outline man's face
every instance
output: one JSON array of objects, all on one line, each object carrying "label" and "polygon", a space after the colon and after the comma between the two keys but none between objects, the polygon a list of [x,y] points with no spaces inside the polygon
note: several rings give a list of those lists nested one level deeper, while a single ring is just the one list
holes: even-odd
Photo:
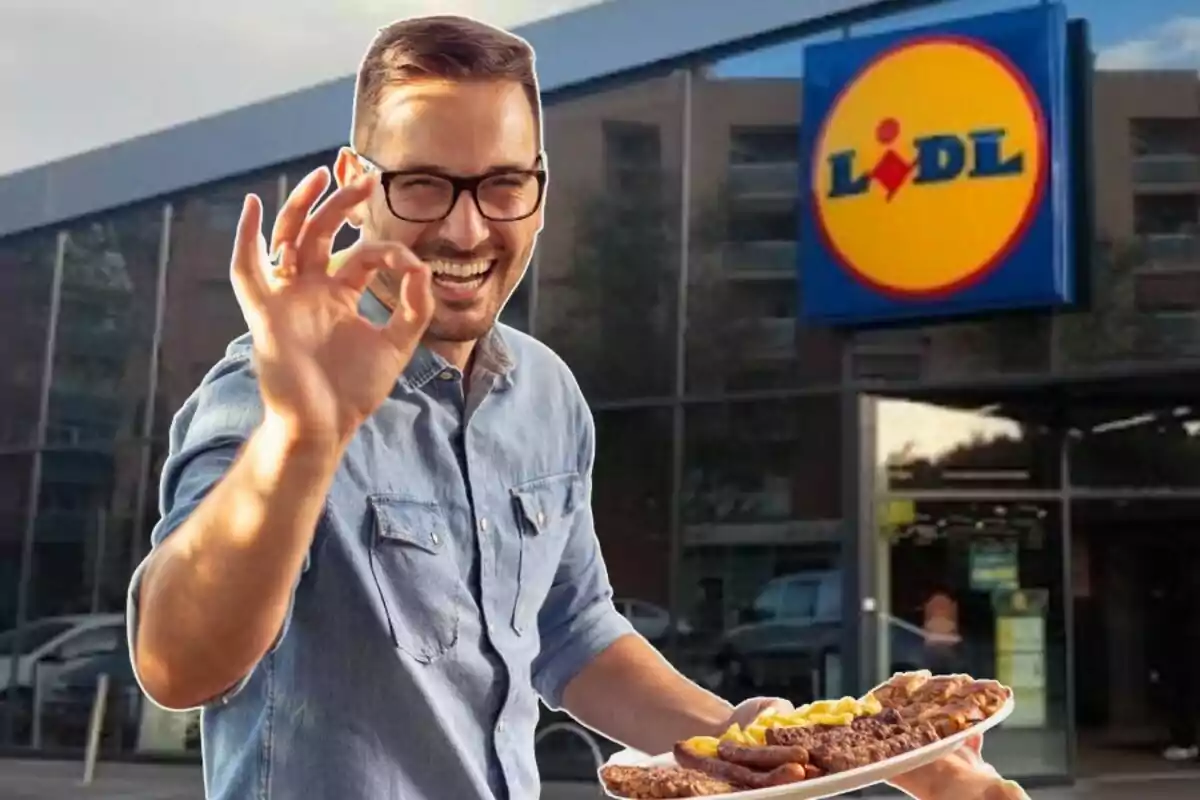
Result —
[{"label": "man's face", "polygon": [[[385,171],[414,170],[436,176],[433,181],[421,175],[399,175],[386,195],[382,185],[351,222],[362,227],[364,239],[402,242],[432,268],[436,307],[427,337],[448,342],[471,342],[486,334],[526,270],[542,221],[542,210],[516,221],[493,221],[503,205],[533,201],[515,199],[520,177],[507,178],[503,175],[538,167],[539,133],[532,107],[520,83],[505,81],[456,82],[427,80],[391,88],[382,97],[377,125],[363,156]],[[497,175],[478,192],[486,217],[469,192],[462,191],[443,220],[416,223],[396,216],[426,218],[445,209],[434,209],[448,184],[436,177],[469,178]],[[341,152],[337,172],[340,181],[351,180],[365,168],[351,151]],[[397,281],[381,275],[384,290],[394,295]],[[520,190],[536,193],[536,181]]]}]

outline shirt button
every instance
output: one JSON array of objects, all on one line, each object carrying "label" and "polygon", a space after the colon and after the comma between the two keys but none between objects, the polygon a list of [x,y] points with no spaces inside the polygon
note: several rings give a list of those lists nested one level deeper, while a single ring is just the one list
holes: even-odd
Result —
[{"label": "shirt button", "polygon": [[448,370],[444,370],[439,375],[440,380],[453,380],[454,376],[452,372]]},{"label": "shirt button", "polygon": [[545,524],[545,514],[542,512],[538,512],[536,516],[537,525],[541,526]]},{"label": "shirt button", "polygon": [[440,538],[436,532],[431,532],[430,537],[432,542],[436,547],[440,542]]},{"label": "shirt button", "polygon": [[503,734],[505,727],[503,721],[497,723],[496,730],[497,734]]},{"label": "shirt button", "polygon": [[488,528],[488,522],[486,518],[480,518],[478,525],[480,532],[486,532]]}]

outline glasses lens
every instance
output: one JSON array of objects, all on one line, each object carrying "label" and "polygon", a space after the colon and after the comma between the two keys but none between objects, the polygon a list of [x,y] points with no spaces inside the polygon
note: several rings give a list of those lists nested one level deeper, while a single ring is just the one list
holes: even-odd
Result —
[{"label": "glasses lens", "polygon": [[389,200],[393,213],[401,218],[417,221],[432,221],[444,217],[448,212],[453,199],[454,191],[453,185],[445,179],[437,176],[419,174],[421,175],[399,175],[389,185]]},{"label": "glasses lens", "polygon": [[477,195],[479,206],[484,216],[497,221],[519,219],[530,215],[537,209],[540,189],[536,176],[526,173],[497,174],[488,178],[479,185]]}]

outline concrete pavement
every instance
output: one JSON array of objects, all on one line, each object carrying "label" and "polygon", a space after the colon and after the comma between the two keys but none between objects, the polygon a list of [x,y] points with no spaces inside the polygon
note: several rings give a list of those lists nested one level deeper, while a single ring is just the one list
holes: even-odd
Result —
[{"label": "concrete pavement", "polygon": [[[202,781],[198,767],[131,764],[100,764],[97,768],[94,782],[89,786],[82,786],[80,782],[83,772],[82,763],[68,762],[0,760],[0,800],[204,800]],[[544,785],[541,800],[598,800],[604,796],[595,785],[583,783],[555,783]]]},{"label": "concrete pavement", "polygon": [[[197,767],[123,764],[102,764],[98,766],[95,781],[91,786],[81,786],[82,764],[73,762],[0,760],[0,800],[203,800],[202,781]],[[1035,790],[1030,793],[1033,800],[1186,800],[1200,797],[1200,778],[1191,776],[1147,781],[1131,780],[1087,782],[1070,788]],[[544,786],[541,800],[597,800],[603,796],[596,786],[587,784],[549,783]]]}]

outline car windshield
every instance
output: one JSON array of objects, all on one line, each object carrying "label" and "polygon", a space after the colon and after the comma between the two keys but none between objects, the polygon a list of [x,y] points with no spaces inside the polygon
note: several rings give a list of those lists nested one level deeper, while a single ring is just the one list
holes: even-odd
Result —
[{"label": "car windshield", "polygon": [[[19,644],[20,648],[19,655],[26,655],[31,653],[56,637],[72,628],[72,624],[61,620],[43,620],[28,624],[20,630]],[[11,655],[17,642],[17,630],[13,629],[0,633],[0,657]]]},{"label": "car windshield", "polygon": [[135,680],[128,648],[123,644],[117,651],[88,659],[73,669],[69,669],[58,678],[61,684],[77,687],[94,687],[99,674],[107,674],[117,681],[130,682]]}]

